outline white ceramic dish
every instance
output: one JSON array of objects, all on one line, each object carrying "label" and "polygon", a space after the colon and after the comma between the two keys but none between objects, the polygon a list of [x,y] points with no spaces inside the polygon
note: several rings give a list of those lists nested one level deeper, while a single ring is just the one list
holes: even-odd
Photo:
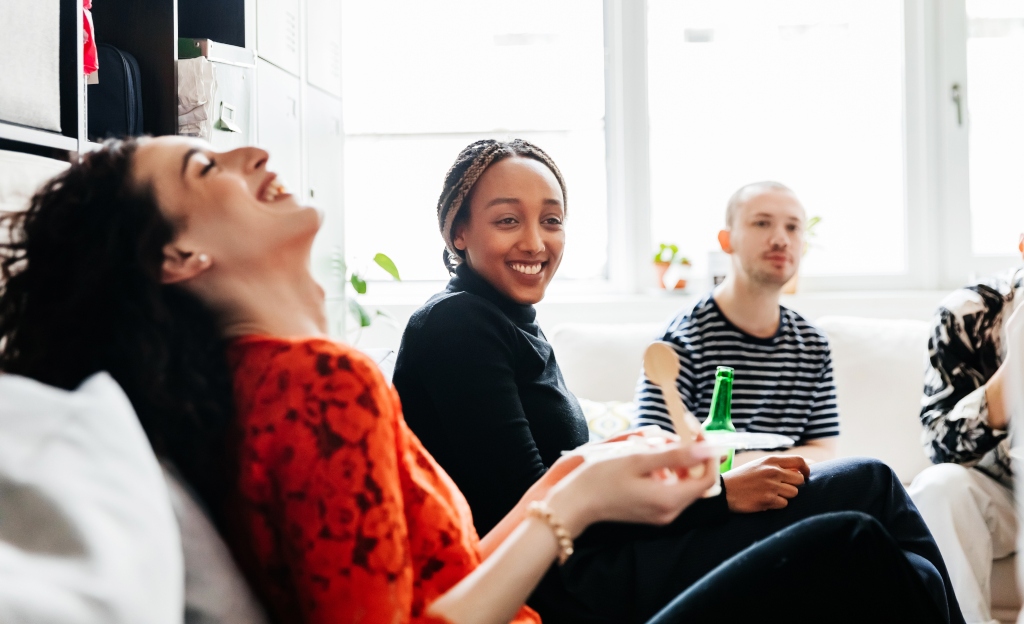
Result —
[{"label": "white ceramic dish", "polygon": [[749,432],[725,432],[705,431],[704,435],[707,441],[722,447],[739,451],[754,450],[767,450],[786,449],[794,446],[795,442],[792,438],[782,435],[776,434]]}]

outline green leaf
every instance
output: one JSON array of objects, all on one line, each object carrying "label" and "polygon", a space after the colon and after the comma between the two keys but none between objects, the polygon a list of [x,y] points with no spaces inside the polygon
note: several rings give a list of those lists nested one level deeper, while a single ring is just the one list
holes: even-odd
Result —
[{"label": "green leaf", "polygon": [[398,269],[393,261],[386,255],[382,253],[378,253],[373,258],[374,262],[392,276],[397,281],[401,281]]},{"label": "green leaf", "polygon": [[369,327],[373,321],[365,308],[354,299],[349,299],[348,302],[350,310],[354,316],[358,318],[360,327]]},{"label": "green leaf", "polygon": [[810,237],[812,237],[816,235],[815,227],[821,222],[822,218],[819,216],[814,216],[809,218],[805,226],[805,234]]},{"label": "green leaf", "polygon": [[365,280],[357,274],[353,273],[350,278],[350,282],[358,294],[365,294],[367,290],[367,284]]},{"label": "green leaf", "polygon": [[654,255],[654,263],[671,263],[676,260],[679,253],[679,247],[674,244],[670,244],[660,243],[658,252]]}]

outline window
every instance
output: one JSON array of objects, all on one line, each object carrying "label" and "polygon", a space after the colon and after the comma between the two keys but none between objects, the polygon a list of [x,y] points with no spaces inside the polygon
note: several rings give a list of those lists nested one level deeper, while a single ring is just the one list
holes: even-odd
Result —
[{"label": "window", "polygon": [[484,3],[471,0],[440,0],[429,2],[343,0],[343,63],[344,79],[346,256],[364,262],[380,251],[392,256],[406,280],[447,279],[441,258],[443,246],[436,224],[436,204],[445,173],[463,147],[480,138],[524,138],[542,147],[558,163],[566,180],[568,200],[567,249],[558,277],[574,279],[598,279],[607,275],[608,247],[604,125],[604,28],[602,3],[591,0],[504,0]]},{"label": "window", "polygon": [[771,178],[793,187],[811,215],[822,218],[801,269],[806,289],[947,289],[1019,262],[1017,235],[1024,230],[1021,193],[1014,187],[1024,162],[1024,0],[558,0],[343,1],[346,256],[366,262],[378,251],[393,256],[407,280],[445,280],[434,210],[444,174],[461,148],[477,138],[522,136],[549,151],[565,172],[569,195],[568,244],[560,273],[560,292],[602,291],[645,292],[651,287],[650,255],[659,242],[676,243],[693,262],[695,283],[704,278],[728,197],[742,184]]},{"label": "window", "polygon": [[739,186],[758,180],[776,180],[790,186],[802,200],[809,215],[823,217],[800,273],[814,275],[865,274],[873,276],[908,272],[904,166],[904,24],[902,3],[886,0],[648,0],[648,34],[652,242],[676,242],[694,263],[696,275],[704,275],[709,250],[718,250],[717,233],[723,226],[726,201]]},{"label": "window", "polygon": [[970,91],[967,110],[961,112],[961,122],[969,121],[969,175],[971,226],[971,246],[975,254],[1008,254],[1017,249],[1019,233],[1024,232],[1022,205],[1024,201],[1018,181],[1024,171],[1024,41],[1024,0],[968,0],[966,4],[967,24],[967,79]]},{"label": "window", "polygon": [[1024,46],[1024,0],[949,0],[936,4],[936,43],[938,48],[934,60],[937,111],[935,143],[938,161],[935,206],[941,223],[936,264],[941,268],[940,281],[949,287],[1020,264],[1017,240],[1024,227],[1024,213],[1021,209],[1021,194],[1016,183],[1024,164],[1024,122],[1020,113],[1024,100],[1024,62],[1020,61]]}]

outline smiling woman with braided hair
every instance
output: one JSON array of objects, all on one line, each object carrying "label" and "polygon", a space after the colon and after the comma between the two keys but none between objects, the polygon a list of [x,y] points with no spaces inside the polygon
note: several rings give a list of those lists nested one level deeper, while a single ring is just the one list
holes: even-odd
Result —
[{"label": "smiling woman with braided hair", "polygon": [[[563,257],[568,206],[565,180],[551,157],[532,143],[518,139],[509,141],[480,140],[464,148],[447,174],[437,206],[438,227],[445,245],[444,264],[453,275],[447,287],[413,314],[404,333],[394,376],[408,424],[467,497],[479,533],[490,531],[536,481],[548,474],[563,452],[588,442],[588,429],[576,398],[567,390],[550,344],[535,321],[534,304],[540,302]],[[801,460],[794,476],[802,485],[786,509],[756,514],[733,514],[727,505],[728,477],[723,495],[695,502],[666,528],[606,524],[589,528],[564,566],[551,569],[529,602],[549,621],[642,622],[684,589],[692,601],[696,582],[703,597],[715,595],[714,587],[733,587],[737,597],[753,598],[756,591],[785,596],[793,592],[772,584],[807,575],[800,596],[787,603],[786,617],[836,621],[843,618],[893,619],[894,612],[837,616],[822,598],[850,604],[854,610],[866,608],[848,578],[847,561],[831,547],[847,543],[844,513],[867,514],[886,536],[887,546],[862,551],[872,557],[898,545],[897,585],[918,585],[920,580],[899,575],[913,569],[932,591],[932,603],[909,612],[922,621],[962,621],[942,559],[927,529],[893,472],[879,461],[847,460],[816,465],[813,472]],[[705,578],[706,574],[761,539],[774,543],[786,556],[787,573],[769,572],[746,560],[746,578],[729,577],[724,567]],[[836,535],[818,554],[833,565],[813,571],[803,568],[790,556],[805,546],[790,533],[807,522]],[[763,564],[771,557],[755,547]]]}]

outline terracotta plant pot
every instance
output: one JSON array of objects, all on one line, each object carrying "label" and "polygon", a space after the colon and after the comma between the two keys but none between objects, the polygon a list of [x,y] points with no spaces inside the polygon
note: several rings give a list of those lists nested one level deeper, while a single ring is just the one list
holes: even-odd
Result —
[{"label": "terracotta plant pot", "polygon": [[[659,288],[666,289],[664,282],[665,275],[672,263],[664,262],[655,262],[654,265],[656,278],[656,282]],[[679,279],[672,288],[672,290],[684,290],[687,284],[687,279]]]}]

